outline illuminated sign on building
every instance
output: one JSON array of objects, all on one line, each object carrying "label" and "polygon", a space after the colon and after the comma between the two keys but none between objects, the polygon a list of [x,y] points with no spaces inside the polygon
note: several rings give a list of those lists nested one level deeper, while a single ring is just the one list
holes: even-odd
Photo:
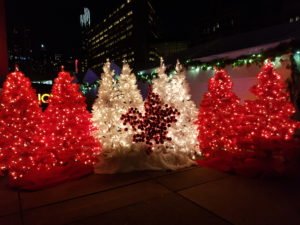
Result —
[{"label": "illuminated sign on building", "polygon": [[82,27],[86,27],[91,25],[90,12],[90,10],[88,8],[84,8],[84,13],[80,15],[80,23]]},{"label": "illuminated sign on building", "polygon": [[45,103],[43,104],[48,104],[49,97],[51,96],[51,95],[47,93],[43,94],[38,93],[38,98],[39,104]]}]

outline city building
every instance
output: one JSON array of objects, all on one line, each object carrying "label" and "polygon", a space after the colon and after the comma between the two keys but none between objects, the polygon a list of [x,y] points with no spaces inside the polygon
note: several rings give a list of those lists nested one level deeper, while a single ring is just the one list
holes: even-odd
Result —
[{"label": "city building", "polygon": [[4,0],[0,0],[0,50],[1,48],[0,55],[0,84],[3,76],[4,77],[8,71],[8,61],[7,42],[6,28],[5,9]]},{"label": "city building", "polygon": [[156,49],[163,58],[167,58],[168,57],[186,50],[189,48],[189,43],[185,41],[166,41],[162,42],[159,42],[152,45],[153,48]]},{"label": "city building", "polygon": [[108,58],[114,61],[117,65],[121,65],[122,61],[125,59],[136,69],[153,66],[159,62],[159,56],[154,47],[150,45],[158,39],[158,35],[156,29],[156,13],[149,0],[127,0],[122,2],[118,7],[111,11],[106,17],[99,21],[94,22],[92,18],[93,13],[87,8],[84,9],[84,13],[80,17],[80,21],[82,29],[82,54],[85,56],[81,64],[83,70],[90,68],[96,71],[101,70],[102,66],[101,64]]},{"label": "city building", "polygon": [[64,65],[66,70],[72,73],[77,73],[75,64],[76,58],[67,56],[61,53],[51,51],[45,43],[37,43],[33,44],[32,30],[30,27],[19,25],[20,26],[15,26],[10,27],[8,31],[8,47],[9,71],[13,71],[15,66],[18,65],[21,71],[22,71],[29,77],[34,81],[41,80],[53,80],[57,75],[60,70],[61,65]]},{"label": "city building", "polygon": [[[206,3],[205,8],[201,13],[195,16],[195,20],[193,22],[194,28],[190,31],[189,35],[192,39],[192,45],[197,45],[208,41],[220,39],[224,37],[240,33],[263,29],[263,28],[289,23],[295,23],[300,22],[300,2],[295,0],[268,0],[260,1],[259,4],[255,1],[236,1],[212,0]],[[258,37],[263,39],[265,37]]]},{"label": "city building", "polygon": [[9,64],[9,71],[13,71],[16,64],[18,64],[23,71],[31,70],[30,65],[31,67],[32,61],[32,54],[31,33],[31,29],[28,27],[21,25],[17,26],[15,25],[9,29],[8,32],[8,42]]}]

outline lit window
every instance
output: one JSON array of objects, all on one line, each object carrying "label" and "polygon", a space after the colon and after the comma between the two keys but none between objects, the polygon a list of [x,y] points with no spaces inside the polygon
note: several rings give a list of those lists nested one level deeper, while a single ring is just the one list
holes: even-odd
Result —
[{"label": "lit window", "polygon": [[133,25],[131,25],[127,27],[126,30],[131,30],[129,29],[133,28]]}]

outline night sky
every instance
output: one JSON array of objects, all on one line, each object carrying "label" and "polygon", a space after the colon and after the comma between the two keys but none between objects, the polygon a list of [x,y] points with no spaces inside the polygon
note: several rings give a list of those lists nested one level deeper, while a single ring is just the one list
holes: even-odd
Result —
[{"label": "night sky", "polygon": [[71,53],[70,49],[77,49],[80,43],[79,38],[80,33],[79,24],[79,19],[80,5],[79,1],[72,1],[72,4],[66,3],[66,1],[52,0],[39,1],[29,0],[25,1],[21,0],[6,0],[7,8],[7,19],[8,29],[11,29],[15,25],[23,25],[29,27],[31,30],[33,48],[35,48],[42,43],[46,45],[47,49],[50,49],[59,53]]},{"label": "night sky", "polygon": [[[91,20],[96,20],[111,12],[114,7],[118,4],[119,0],[109,1],[105,1],[85,0],[74,0],[70,1],[56,0],[46,0],[42,1],[26,0],[7,0],[6,3],[8,28],[11,29],[15,25],[22,25],[27,26],[31,29],[33,44],[33,48],[39,47],[41,43],[45,44],[47,48],[55,52],[68,54],[77,53],[80,47],[80,31],[79,16],[82,11],[84,6],[88,6],[91,10]],[[160,27],[168,27],[168,30],[164,30],[163,32],[172,36],[176,35],[180,36],[181,31],[190,27],[189,25],[185,26],[184,22],[190,19],[191,8],[195,8],[190,5],[183,7],[179,1],[173,1],[169,3],[165,1],[152,0],[157,12],[160,23]],[[192,0],[190,4],[195,4]]]},{"label": "night sky", "polygon": [[[47,49],[57,53],[69,54],[78,54],[80,46],[80,31],[79,16],[85,6],[89,7],[92,11],[90,20],[103,18],[106,14],[111,12],[114,7],[118,5],[121,0],[106,1],[94,0],[74,0],[70,1],[56,0],[45,0],[41,1],[35,0],[6,0],[7,7],[8,27],[10,28],[15,24],[28,26],[32,31],[33,49],[42,43],[46,45]],[[160,31],[164,38],[176,40],[188,35],[193,35],[193,30],[197,27],[199,15],[204,14],[213,15],[217,13],[217,9],[224,7],[224,4],[233,6],[242,3],[243,7],[250,7],[249,11],[256,8],[264,7],[263,2],[271,2],[269,1],[255,1],[248,2],[233,0],[219,0],[203,1],[187,0],[183,1],[175,0],[171,1],[159,0],[152,0],[152,1],[157,12]]]}]

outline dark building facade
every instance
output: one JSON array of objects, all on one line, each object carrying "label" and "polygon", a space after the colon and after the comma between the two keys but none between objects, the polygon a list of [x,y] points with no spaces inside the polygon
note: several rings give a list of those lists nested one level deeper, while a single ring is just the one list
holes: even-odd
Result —
[{"label": "dark building facade", "polygon": [[[193,32],[192,45],[197,45],[204,42],[219,39],[229,35],[257,30],[272,26],[289,23],[300,23],[300,2],[296,0],[265,0],[257,2],[255,1],[236,1],[212,0],[206,4],[206,10],[197,16]],[[264,38],[263,36],[258,38]]]},{"label": "dark building facade", "polygon": [[64,65],[66,70],[74,73],[76,72],[75,65],[75,58],[66,56],[62,54],[50,51],[45,43],[41,43],[33,45],[32,29],[27,26],[20,25],[11,27],[8,31],[8,36],[9,70],[13,71],[16,64],[19,66],[20,70],[33,80],[43,80],[54,79],[57,75],[60,70],[61,65]]},{"label": "dark building facade", "polygon": [[158,51],[160,55],[164,58],[166,58],[173,55],[183,51],[187,50],[189,45],[188,46],[188,42],[184,41],[164,41],[166,42],[161,42],[153,44],[152,47]]},{"label": "dark building facade", "polygon": [[121,65],[123,59],[125,59],[136,69],[148,67],[156,64],[159,60],[159,56],[151,44],[158,39],[158,35],[156,31],[156,15],[151,3],[149,0],[125,0],[123,2],[101,21],[91,24],[89,12],[85,9],[85,14],[81,15],[81,19],[83,43],[82,49],[85,56],[82,63],[83,66],[91,68],[97,71],[102,68],[102,64],[108,58],[114,61],[117,65]]},{"label": "dark building facade", "polygon": [[5,9],[4,0],[0,0],[0,82],[1,84],[2,76],[4,77],[8,71],[8,60],[7,43],[6,26]]},{"label": "dark building facade", "polygon": [[31,29],[28,27],[21,25],[17,26],[10,27],[8,31],[8,41],[9,63],[9,69],[10,71],[14,70],[15,64],[19,65],[21,70],[27,72],[29,72],[33,59],[32,55],[31,34]]}]

